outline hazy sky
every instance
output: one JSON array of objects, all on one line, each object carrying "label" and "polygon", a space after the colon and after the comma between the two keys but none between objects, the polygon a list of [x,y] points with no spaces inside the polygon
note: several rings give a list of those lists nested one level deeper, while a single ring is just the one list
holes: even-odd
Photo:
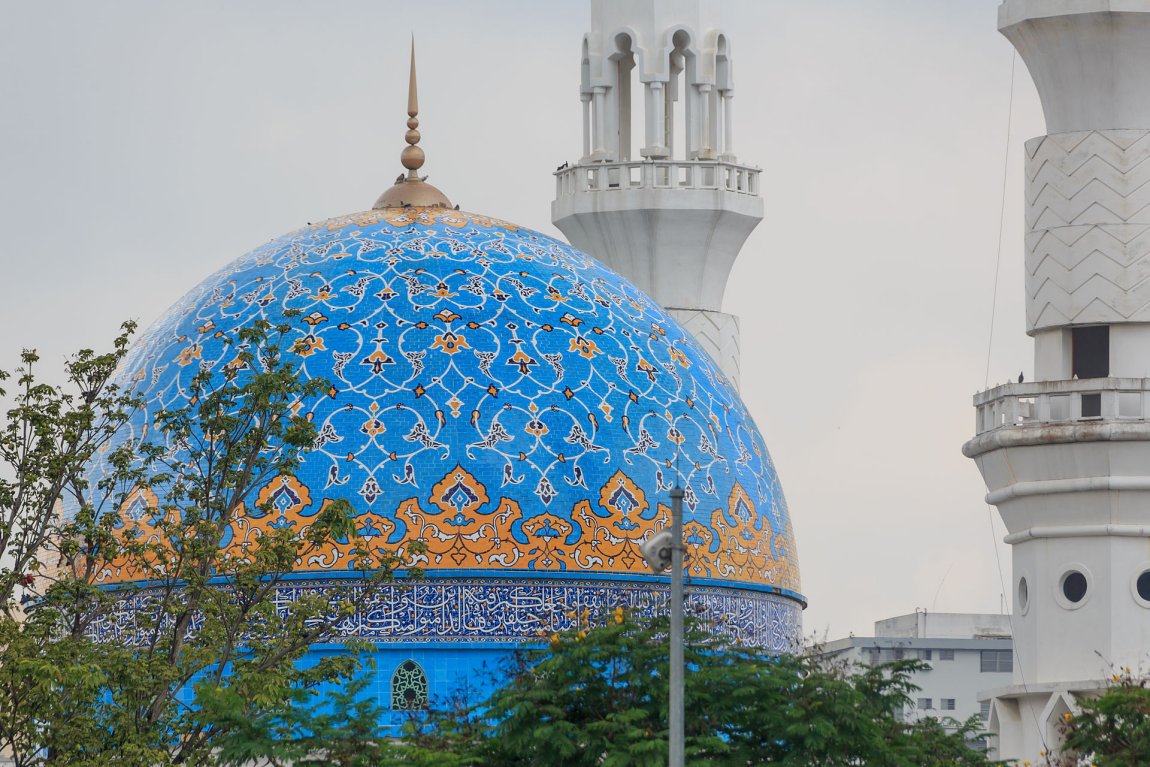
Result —
[{"label": "hazy sky", "polygon": [[[995,543],[1009,584],[1009,552],[975,466],[959,452],[974,427],[971,395],[984,388],[1006,145],[1012,49],[995,30],[997,0],[725,0],[723,24],[732,39],[736,79],[735,148],[741,160],[762,166],[766,215],[735,265],[724,308],[742,317],[743,393],[779,467],[794,519],[810,632],[870,634],[873,620],[915,610],[998,612],[1001,591]],[[581,153],[578,44],[589,25],[589,0],[371,0],[265,0],[158,3],[151,0],[0,0],[0,230],[3,234],[0,366],[9,366],[21,346],[36,346],[53,362],[80,346],[105,346],[126,317],[148,323],[210,272],[268,239],[317,219],[367,208],[400,171],[409,34],[417,34],[426,173],[464,209],[498,216],[560,237],[549,218],[555,166]],[[1030,371],[1032,354],[1023,319],[1022,142],[1045,131],[1035,92],[1020,61],[1015,77],[1002,260],[990,371],[991,385]]]}]

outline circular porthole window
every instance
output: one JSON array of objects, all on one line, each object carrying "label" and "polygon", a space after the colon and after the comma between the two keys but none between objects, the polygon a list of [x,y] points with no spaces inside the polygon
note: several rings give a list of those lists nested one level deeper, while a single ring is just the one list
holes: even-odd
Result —
[{"label": "circular porthole window", "polygon": [[1020,614],[1026,614],[1029,606],[1029,592],[1027,579],[1023,577],[1019,579],[1018,586],[1017,603]]},{"label": "circular porthole window", "polygon": [[1139,596],[1144,600],[1150,602],[1150,570],[1141,573],[1136,580],[1136,589]]},{"label": "circular porthole window", "polygon": [[1088,579],[1084,573],[1078,570],[1069,570],[1061,577],[1060,590],[1062,595],[1066,602],[1076,606],[1082,603],[1087,596],[1089,585]]},{"label": "circular porthole window", "polygon": [[1131,584],[1134,598],[1143,607],[1150,608],[1150,565],[1143,565],[1144,569],[1136,575]]}]

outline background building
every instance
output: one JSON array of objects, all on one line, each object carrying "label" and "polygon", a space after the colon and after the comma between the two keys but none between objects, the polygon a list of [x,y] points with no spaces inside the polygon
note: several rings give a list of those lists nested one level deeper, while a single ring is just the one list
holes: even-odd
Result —
[{"label": "background building", "polygon": [[984,690],[1008,684],[1012,678],[1013,664],[1009,616],[991,614],[933,613],[921,610],[911,614],[875,621],[873,637],[852,636],[820,644],[816,648],[825,656],[857,665],[870,665],[897,660],[920,660],[929,664],[929,669],[912,674],[912,682],[920,688],[913,705],[905,712],[908,719],[950,717],[961,722],[977,714],[989,720],[989,702],[982,699]]}]

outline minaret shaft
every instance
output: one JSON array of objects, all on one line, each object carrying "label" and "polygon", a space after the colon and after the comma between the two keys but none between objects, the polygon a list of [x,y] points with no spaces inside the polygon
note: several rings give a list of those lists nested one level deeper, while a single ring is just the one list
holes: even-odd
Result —
[{"label": "minaret shaft", "polygon": [[1017,47],[1038,88],[1050,134],[1026,142],[1026,250],[1027,332],[1035,338],[1035,383],[1006,384],[976,396],[977,434],[963,448],[976,462],[1008,531],[1013,561],[1014,687],[989,692],[998,758],[1037,761],[1042,750],[1059,748],[1061,719],[1082,697],[1099,693],[1115,666],[1141,666],[1150,642],[1150,80],[1150,0],[1005,0],[999,10],[1000,31]]}]

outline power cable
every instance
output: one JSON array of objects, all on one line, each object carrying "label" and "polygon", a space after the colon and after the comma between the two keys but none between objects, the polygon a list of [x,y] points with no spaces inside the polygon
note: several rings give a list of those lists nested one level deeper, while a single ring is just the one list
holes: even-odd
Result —
[{"label": "power cable", "polygon": [[[1012,55],[1004,157],[997,247],[984,379],[984,390],[988,388],[996,315],[997,299],[1004,232],[1005,213],[1010,153],[1016,65],[1018,58],[1016,49]],[[1011,634],[1012,660],[1016,667],[1024,694],[1030,694],[1024,668],[1018,656],[1018,644],[1015,640],[1016,633],[1013,622],[1013,610],[1006,612]],[[1001,592],[1005,601],[1006,588],[998,542],[994,527],[993,510],[990,504],[986,504],[992,543],[995,556]],[[1043,729],[1040,725],[1034,710],[1029,708],[1037,732],[1042,743],[1044,753],[1050,752]]]}]

